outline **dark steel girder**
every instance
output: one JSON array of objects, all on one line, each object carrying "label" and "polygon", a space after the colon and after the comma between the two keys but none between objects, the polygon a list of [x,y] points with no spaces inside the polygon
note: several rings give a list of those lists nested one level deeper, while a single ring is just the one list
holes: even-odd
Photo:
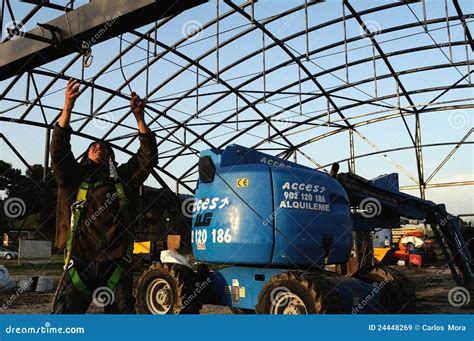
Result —
[{"label": "dark steel girder", "polygon": [[[451,67],[451,64],[441,64],[432,66],[401,71],[398,73],[403,74],[407,74],[432,70],[442,67]],[[334,93],[347,88],[354,84],[364,84],[372,81],[372,78],[370,78],[354,82],[348,85],[343,85],[338,87],[327,91],[332,95]],[[282,131],[286,133],[302,124],[307,124],[313,121],[326,116],[326,113],[319,115],[300,122],[294,123],[296,124]],[[239,132],[238,134],[222,144],[219,148],[228,143],[233,139],[246,133],[250,130],[259,125],[260,121]],[[268,117],[274,117],[286,111],[289,111],[299,105],[299,100],[277,112]],[[313,96],[302,100],[302,103],[308,103],[316,99],[321,97],[320,93]],[[381,79],[390,78],[392,74],[387,74],[383,75],[380,75],[376,78]],[[396,97],[396,94],[392,94],[378,99],[387,99]],[[361,104],[370,104],[375,100],[371,100]],[[274,134],[268,138],[273,140],[277,136]],[[465,65],[467,62],[460,62],[459,65]],[[356,104],[350,106],[350,108],[356,107],[358,105]],[[273,93],[269,93],[268,97],[273,96]],[[264,139],[260,144],[267,142]],[[337,68],[342,68],[345,66],[341,66]],[[456,85],[460,82],[457,82],[453,85]],[[451,89],[451,87],[447,87],[446,89]],[[343,108],[349,108],[348,106]],[[325,123],[320,125],[326,125]],[[347,130],[345,128],[341,130]]]},{"label": "dark steel girder", "polygon": [[[373,101],[368,101],[365,104],[374,105]],[[260,124],[265,121],[262,120],[258,120],[258,124],[259,122]],[[350,87],[356,83],[352,83],[347,85]],[[364,101],[359,101],[360,106],[361,105],[365,103],[362,102]],[[289,60],[290,64],[294,62],[291,59]],[[228,90],[228,94],[232,94],[232,92]],[[116,126],[122,127],[123,125],[120,124]],[[184,72],[187,70],[185,69],[184,69],[180,72]],[[446,88],[445,87],[445,91],[447,91],[450,89]],[[256,53],[259,53],[260,51],[261,50],[257,50]],[[266,95],[267,99],[268,97],[268,92]],[[461,65],[458,63],[454,64],[457,65]],[[399,72],[398,72],[399,75],[403,73]],[[405,109],[407,110],[408,113],[409,111],[409,109]],[[179,129],[179,125],[177,124],[178,129]],[[467,16],[461,16],[464,18]],[[237,86],[233,88],[237,89]],[[458,88],[456,87],[452,88],[454,89]],[[362,11],[358,13],[362,13]],[[210,78],[212,79],[212,75]],[[277,137],[279,136],[275,136],[275,133],[274,136]],[[348,18],[349,16],[345,17]],[[309,77],[306,78],[309,79]],[[379,77],[376,78],[379,79]],[[246,105],[247,107],[249,106],[247,105]],[[422,110],[426,108],[421,109]],[[158,119],[158,117],[155,118]],[[236,136],[232,137],[235,138],[235,137]],[[217,127],[217,122],[216,125]],[[191,155],[193,154],[188,154]],[[388,53],[387,55],[389,55]],[[192,65],[191,63],[190,65]],[[221,71],[220,69],[219,71]],[[459,88],[461,88],[460,86]],[[429,111],[428,109],[427,111]],[[208,140],[207,138],[206,140]],[[444,18],[443,19],[444,21]]]},{"label": "dark steel girder", "polygon": [[[399,74],[408,74],[417,72],[428,71],[440,68],[451,67],[454,65],[452,64],[441,64],[439,65],[429,66],[407,70],[399,71]],[[351,87],[357,85],[359,85],[373,81],[373,77],[346,84],[328,91],[331,96],[335,97],[334,93]],[[268,116],[271,118],[275,117],[284,112],[289,111],[298,106],[300,102],[298,101]],[[280,92],[297,84],[295,81],[294,83],[290,83],[279,89],[274,91],[268,91],[267,98],[277,95]],[[330,69],[328,69],[322,72],[315,74],[316,77],[344,68],[344,64]],[[260,121],[240,131],[238,136],[239,136],[258,126],[262,122]],[[308,103],[323,96],[320,94],[316,94],[312,97],[302,100],[302,103]],[[389,55],[397,55],[412,52],[413,49],[398,51],[390,53]],[[392,77],[392,74],[377,75],[377,80],[385,79]],[[304,121],[305,124],[309,123],[315,119],[324,118],[327,113],[314,117],[308,121]],[[372,104],[376,102],[372,100],[367,100],[364,102],[360,102],[360,104]],[[244,106],[238,109],[237,113],[241,112],[247,109],[249,107]],[[369,61],[366,59],[350,63],[356,65],[360,62]],[[460,65],[466,65],[468,62],[461,62],[453,64],[457,66]],[[437,48],[436,44],[425,47],[428,49]],[[412,111],[405,108],[401,108],[401,111],[410,112]],[[273,140],[277,135],[273,135],[268,138]],[[255,104],[261,101],[261,98],[254,101]],[[235,116],[234,114],[229,117],[229,119]],[[293,127],[299,126],[299,123]],[[288,130],[292,130],[291,126]],[[461,41],[459,44],[463,44]],[[266,142],[267,140],[261,141]]]},{"label": "dark steel girder", "polygon": [[[403,74],[434,69],[436,68],[452,66],[452,65],[442,64],[429,67],[418,68],[399,72],[399,74]],[[220,148],[236,138],[242,135],[260,124],[260,122],[258,122],[241,131],[219,146]],[[347,84],[335,89],[329,90],[329,94],[357,84],[361,84],[372,81],[374,79],[370,78],[368,79],[359,81],[352,84]],[[326,116],[324,114],[302,122],[298,122],[295,126],[285,129],[284,132],[286,132],[301,124],[306,124],[314,120]],[[273,117],[283,112],[290,110],[300,104],[296,102],[269,117]],[[279,89],[273,93],[269,91],[267,98],[272,96],[280,91],[295,85],[297,83],[293,83]],[[412,52],[413,48],[405,50],[393,52],[386,55],[392,55]],[[421,50],[425,49],[438,48],[438,45],[430,45],[418,48]],[[378,75],[377,79],[387,78],[392,77],[392,74]],[[317,95],[312,98],[302,101],[306,103],[321,96]],[[448,91],[452,87],[447,87],[442,94],[435,98],[439,98]],[[182,175],[185,176],[195,167],[193,166]],[[467,77],[467,74],[454,84],[457,84]],[[235,116],[238,112],[246,109],[245,107],[240,109],[237,113],[230,116],[231,117]],[[263,140],[262,142],[254,146],[255,147],[264,143],[267,140]],[[386,98],[396,97],[396,94],[391,96],[386,96]],[[456,42],[452,44],[463,44],[463,42]],[[276,137],[275,135],[268,137],[272,139]],[[333,69],[345,67],[344,66],[340,66]],[[364,104],[370,104],[371,100]],[[466,64],[466,62],[461,62],[461,64]],[[262,99],[260,99],[254,102],[256,103]],[[210,129],[211,130],[215,129],[215,126]],[[379,99],[377,100],[383,100],[383,98]],[[326,70],[325,73],[330,70]]]},{"label": "dark steel girder", "polygon": [[[23,124],[45,128],[50,128],[49,125],[42,123],[33,121],[25,120],[19,120],[14,122]],[[112,143],[110,143],[113,148],[131,156],[134,155],[134,152],[122,147]],[[173,174],[169,172],[165,169],[159,166],[155,166],[155,168],[175,181],[178,182],[178,179]],[[73,131],[72,134],[80,137],[88,139],[92,141],[96,141],[97,137],[75,131]],[[171,189],[166,183],[157,173],[153,175],[156,179],[164,188]],[[7,122],[12,122],[11,118],[0,117],[0,121]],[[181,185],[191,192],[194,191],[186,184],[181,182]]]},{"label": "dark steel girder", "polygon": [[461,8],[458,2],[458,0],[453,0],[453,3],[460,20],[463,25],[464,30],[468,41],[470,45],[472,51],[474,52],[474,43],[473,38],[470,31],[464,16]]},{"label": "dark steel girder", "polygon": [[[237,39],[257,29],[257,26],[251,26],[250,28],[238,34],[219,44],[219,46],[211,49],[194,60],[198,61],[214,52],[218,47],[220,48]],[[277,46],[275,42],[269,44],[261,50],[257,50],[234,62],[219,71],[220,74],[238,65],[243,61],[256,55],[264,50]],[[261,22],[267,24],[275,20],[302,9],[304,9],[304,5],[300,5],[289,10],[271,17]],[[404,5],[400,3],[392,3],[390,4],[368,9],[364,11],[360,12],[366,14]],[[309,32],[335,24],[343,20],[341,18],[337,18],[330,21],[316,25],[308,29]],[[273,68],[267,70],[267,74],[277,70],[281,67],[291,64],[294,60],[290,59],[289,60],[276,66]],[[163,82],[166,83],[173,79],[193,65],[194,64],[189,64]],[[304,31],[299,32],[284,38],[282,41],[287,41],[306,33]],[[218,98],[206,106],[208,108],[230,94],[232,93],[229,90],[226,94]],[[240,84],[233,88],[238,89],[262,76],[260,75]],[[199,88],[214,78],[210,77],[198,84]],[[196,90],[196,87],[191,89],[182,96],[182,99]],[[163,111],[168,111],[181,100],[177,100]],[[203,30],[215,22],[215,18],[207,24],[203,25]],[[308,55],[311,55],[329,47],[327,46],[313,51]],[[412,27],[409,25],[401,25],[400,29]],[[232,115],[222,121],[223,123],[236,115]],[[216,128],[216,126],[203,134],[203,136]],[[395,29],[391,28],[383,31],[389,32]],[[442,18],[443,19],[433,19],[435,20],[443,21],[446,19]],[[309,3],[308,6],[311,6],[317,3]],[[134,138],[129,141],[128,145],[132,143]],[[249,3],[246,3],[240,7],[242,8]],[[413,25],[417,26],[420,24],[416,23]],[[362,39],[362,36],[355,39]],[[457,18],[453,16],[453,20]],[[246,110],[249,106],[245,106]],[[241,111],[240,108],[237,113]],[[151,123],[155,121],[155,118]],[[223,15],[220,16],[222,19]]]},{"label": "dark steel girder", "polygon": [[351,125],[336,104],[328,94],[324,88],[316,79],[312,74],[301,61],[299,57],[298,59],[283,42],[275,36],[260,23],[238,7],[229,0],[225,0],[223,1],[251,22],[274,41],[291,59],[294,62],[303,70],[320,91],[326,98],[337,113],[343,120],[348,127],[351,127]]},{"label": "dark steel girder", "polygon": [[[393,148],[390,148],[378,151],[368,153],[360,154],[354,157],[356,159],[368,157],[383,154],[399,151],[410,150],[416,148],[411,145],[409,146]],[[445,146],[458,146],[461,142],[444,142],[442,143],[436,143],[426,144],[422,145],[422,148],[427,148]],[[342,163],[350,161],[350,158],[344,158],[321,166],[321,168],[331,167],[333,163]],[[472,144],[474,145],[474,141],[464,141],[463,144],[467,145]]]},{"label": "dark steel girder", "polygon": [[[144,71],[171,51],[165,50],[151,60],[143,67],[133,75],[126,80],[121,86],[116,89],[119,91],[125,87],[127,82],[129,82],[138,76]],[[123,51],[128,50],[146,38],[154,31],[165,22],[160,22],[159,26],[151,29],[143,34],[140,34],[138,39]],[[162,115],[174,122],[177,123],[178,129],[181,128],[188,130],[192,134],[199,138],[192,130],[187,128],[183,123],[175,121],[175,120],[166,115],[167,110],[162,111]],[[192,32],[175,43],[171,48],[176,49],[183,43],[193,36],[193,32]],[[105,139],[116,127],[120,123],[132,112],[128,111],[101,139]],[[145,95],[147,99],[164,86],[168,82],[164,81]],[[102,108],[114,97],[111,95],[98,106],[94,113],[95,114]],[[204,29],[212,25],[218,19],[215,19],[201,27]],[[221,19],[229,16],[235,11],[230,11],[219,16]],[[124,146],[127,147],[137,138],[136,136],[131,138],[129,142]],[[148,123],[150,125],[160,117],[158,115]],[[204,139],[200,139],[212,148],[214,147],[207,143]],[[174,77],[169,79],[170,82]],[[248,5],[244,3],[244,7]]]},{"label": "dark steel girder", "polygon": [[[194,59],[192,63],[188,63],[188,65],[184,66],[179,70],[158,85],[152,92],[153,94],[191,67],[196,65],[202,59],[214,52],[218,48],[220,48],[239,38],[243,34],[238,34],[221,43],[217,46],[209,50],[200,56]],[[202,26],[202,30],[203,30],[215,24],[217,20],[221,20],[236,12],[233,10],[220,15],[219,19],[215,18]],[[180,99],[178,99],[162,111],[166,112],[170,110],[187,96],[193,93],[197,87],[194,87],[182,95]],[[204,86],[204,85],[215,78],[212,75],[200,83],[199,83],[198,87]],[[188,36],[182,39],[172,46],[170,48],[176,48],[183,42],[187,40],[190,36]],[[284,15],[280,14],[273,17],[268,20],[269,22],[278,19]],[[240,6],[244,8],[251,4],[251,2],[247,2]],[[214,101],[206,106],[207,108],[211,107],[217,101]],[[148,123],[150,124],[154,123],[159,118],[157,117],[152,120]],[[220,72],[223,72],[232,67],[232,66],[221,69]],[[132,138],[127,144],[126,146],[130,145],[135,138]],[[176,133],[179,129],[179,127],[172,131],[172,134]],[[253,27],[246,31],[248,32],[257,28]],[[229,90],[225,95],[229,95],[233,92]],[[232,63],[233,67],[239,63]],[[170,50],[166,50],[164,53],[170,52]],[[300,6],[297,8],[301,8],[304,6]],[[238,89],[238,87],[234,87],[234,89]],[[192,143],[196,141],[195,139]],[[224,96],[220,98],[226,97]]]},{"label": "dark steel girder", "polygon": [[[429,48],[438,48],[438,45],[431,45],[428,47],[413,48],[401,51],[395,51],[386,55],[395,55],[423,50]],[[220,74],[238,65],[242,61],[255,55],[262,50],[258,50],[248,55],[229,65],[225,68],[220,70]],[[414,23],[412,24],[406,24],[398,27],[382,30],[381,33],[394,31],[398,29],[403,29],[422,25],[419,23]],[[278,92],[296,85],[298,81],[288,84],[274,92],[268,91],[266,95],[267,99],[272,96],[278,94]],[[267,70],[266,74],[279,70],[282,67],[290,64],[294,61],[290,59],[285,62],[279,64],[274,67]],[[222,120],[223,123],[234,117],[239,113],[249,108],[248,105],[240,108],[234,113]],[[260,78],[262,75],[260,74],[234,87],[238,89]],[[207,108],[218,102],[231,93],[230,91],[216,99],[207,105]],[[325,46],[309,52],[309,56],[318,52],[323,51],[329,47]],[[340,66],[314,75],[317,77],[330,71],[336,70],[345,66]],[[429,23],[443,22],[446,18],[430,19]],[[201,135],[204,136],[218,127],[215,125]],[[213,78],[210,77],[206,80],[202,81],[199,86],[203,85]],[[183,97],[195,91],[195,87],[186,93]],[[276,43],[267,45],[266,49],[276,46]],[[170,110],[179,100],[178,100],[164,111]],[[363,39],[366,35],[362,36],[350,39]],[[262,101],[263,97],[253,103],[255,104]],[[454,16],[449,19],[454,21],[458,18]],[[304,82],[311,78],[307,77],[301,80]],[[367,62],[372,59],[368,59],[366,60],[361,60],[361,62]],[[454,43],[453,44],[464,44],[464,42]],[[350,87],[353,84],[349,84],[344,87]],[[301,31],[298,35],[303,34],[305,31]],[[283,40],[285,41],[290,38],[287,37]],[[341,42],[335,44],[343,44],[343,40]],[[403,111],[410,111],[405,109],[400,109]],[[200,60],[201,56],[195,60]],[[359,63],[354,62],[354,66]],[[273,117],[277,115],[272,115],[269,117]],[[334,47],[335,43],[330,46]],[[380,58],[380,55],[375,58]],[[189,65],[183,69],[189,67]],[[129,144],[133,141],[131,140]],[[248,131],[249,129],[244,130]]]},{"label": "dark steel girder", "polygon": [[[241,62],[254,56],[277,45],[276,43],[270,43],[265,48],[256,50],[253,52],[230,64],[226,67],[220,70],[220,73],[227,71],[234,67],[239,65]],[[381,34],[414,27],[420,26],[420,23],[412,23],[385,29],[380,31]],[[393,3],[365,10],[359,13],[368,14],[373,12],[403,5],[403,3]],[[253,26],[248,29],[236,35],[221,43],[218,47],[222,47],[231,42],[247,34],[257,28]],[[299,6],[288,11],[274,16],[261,22],[265,25],[276,19],[292,13],[305,7]],[[309,56],[319,52],[342,45],[345,41],[341,41],[336,43],[330,44],[314,50],[307,55]],[[308,29],[309,32],[340,22],[342,18],[337,18],[328,22],[316,25]],[[266,75],[292,63],[292,59],[291,59],[274,67],[267,70]],[[193,64],[189,64],[163,82],[167,83],[181,73],[188,69]],[[286,37],[280,40],[283,42],[293,39],[305,33],[305,31],[301,31]],[[237,89],[263,76],[260,74],[246,82],[242,83],[234,87]],[[214,52],[217,47],[215,47],[195,59],[198,61]],[[230,94],[230,91],[220,97],[212,103],[208,105],[208,108]],[[445,22],[446,18],[438,18],[427,21],[431,23]],[[182,96],[184,98],[195,91],[197,87],[193,87]],[[354,41],[365,38],[365,35],[348,39],[348,41]],[[212,77],[199,83],[199,87],[205,85]],[[170,109],[180,101],[178,100],[166,109],[165,111]],[[448,20],[458,20],[457,16],[453,16]],[[304,82],[311,79],[308,77],[301,81]],[[298,83],[295,82],[290,84],[293,86]],[[305,56],[300,56],[299,59],[305,58]],[[207,23],[203,28],[208,27]],[[350,14],[347,18],[352,18]]]},{"label": "dark steel girder", "polygon": [[[384,6],[380,6],[384,8],[384,9],[389,8],[400,5],[395,3],[394,3],[389,5]],[[231,65],[228,66],[228,68],[233,67],[231,66],[237,65],[237,62],[236,62]],[[372,8],[371,10],[364,11],[368,13],[374,10]],[[294,61],[294,59],[290,59],[290,63]],[[187,93],[190,93],[194,90],[191,90]],[[242,84],[238,86],[240,87],[244,85]],[[212,130],[211,128],[208,132]],[[215,103],[217,100],[213,102]],[[232,8],[236,9],[235,7]],[[203,83],[199,84],[202,85]],[[210,105],[206,106],[209,107]],[[199,59],[200,58],[196,59],[199,60]],[[311,76],[308,77],[311,78]],[[206,135],[207,133],[207,132],[205,133]],[[131,142],[132,141],[128,142],[131,143]],[[265,47],[268,48],[270,47]],[[183,70],[185,69],[184,67]],[[339,20],[341,20],[340,18]],[[211,79],[210,77],[209,79]],[[223,97],[225,97],[224,95]],[[337,20],[336,21],[337,23]],[[230,95],[230,92],[229,93]]]},{"label": "dark steel girder", "polygon": [[[346,127],[340,129],[325,133],[318,136],[299,145],[298,148],[305,146],[331,136],[347,131]],[[393,114],[353,124],[357,127],[359,127],[384,121],[398,118],[399,114]],[[426,109],[423,113],[443,111],[458,109],[474,109],[474,104],[469,105],[449,106]],[[197,162],[183,174],[182,179],[192,174],[192,171],[197,168],[198,164]],[[354,159],[361,157],[383,154],[383,150],[365,154],[361,154],[361,156],[355,155]],[[436,146],[445,145],[445,142],[436,144],[422,145],[422,147],[429,146],[435,147]],[[322,169],[332,165],[332,163],[324,165],[319,165],[317,169]],[[278,157],[282,157],[289,150],[285,150],[276,155]],[[415,146],[411,146],[407,147],[401,147],[400,150],[411,149],[415,149]],[[262,143],[252,146],[252,148],[258,148],[260,150],[265,150],[265,148],[259,148],[257,147]],[[399,148],[389,149],[385,150],[387,153],[391,151],[398,150]],[[345,162],[349,160],[349,158],[340,160],[340,162]],[[440,89],[436,88],[431,91],[437,91]],[[298,151],[304,155],[304,153],[300,150]],[[415,114],[411,113],[408,116]],[[460,86],[464,88],[467,86]],[[394,98],[396,95],[392,95]],[[471,145],[471,142],[467,143]],[[456,143],[450,143],[455,145]],[[222,146],[218,147],[222,149]]]},{"label": "dark steel girder", "polygon": [[[60,16],[46,23],[55,29],[59,35],[58,41],[54,45],[49,43],[35,40],[26,39],[10,40],[0,45],[0,80],[4,80],[26,70],[25,66],[29,70],[60,58],[74,52],[80,51],[80,44],[84,41],[90,45],[99,43],[162,18],[171,16],[198,5],[207,1],[203,0],[175,1],[171,0],[103,0],[99,1],[93,1],[71,11],[65,16]],[[27,33],[31,36],[43,37],[43,32],[40,27],[36,27]]]},{"label": "dark steel girder", "polygon": [[[325,133],[310,139],[297,145],[297,149],[302,153],[299,149],[305,146],[323,139],[327,137],[347,131],[345,127]],[[385,116],[353,124],[358,127],[391,119],[395,119],[399,117],[398,113]],[[423,89],[423,91],[415,90],[409,94],[421,93],[444,90],[448,88],[468,88],[468,85],[455,85],[457,86],[436,87]],[[451,106],[442,108],[426,109],[423,112],[439,111],[446,110],[474,108],[474,105],[466,106]],[[284,129],[283,134],[297,126],[303,125],[318,118],[319,117],[315,117],[304,121],[296,123],[294,126]],[[188,175],[191,171],[197,167],[197,163],[184,172],[182,178]],[[217,148],[221,148],[237,137],[233,137],[222,144]],[[253,148],[257,148],[266,142],[263,140],[251,147]],[[396,97],[396,94],[391,94],[383,97],[382,99],[387,99]],[[342,108],[343,110],[360,105],[356,103]],[[288,151],[283,151],[276,156],[280,157]],[[299,103],[295,103],[290,106],[295,107]],[[415,113],[409,113],[407,115],[412,115]],[[320,117],[325,117],[323,113]],[[275,136],[269,137],[274,138]]]},{"label": "dark steel girder", "polygon": [[101,89],[104,90],[105,92],[105,89]]},{"label": "dark steel girder", "polygon": [[[219,83],[226,87],[233,93],[240,98],[256,112],[269,126],[275,131],[290,147],[294,145],[282,134],[278,128],[276,128],[266,116],[242,94],[228,83],[221,78],[219,79]],[[200,69],[213,77],[217,80],[217,76],[214,72],[192,60],[192,59],[178,51],[174,50],[165,44],[157,42],[158,45],[163,48],[170,51],[189,63],[195,63]],[[183,146],[182,150],[175,155],[178,156],[189,146]],[[184,122],[190,121],[194,116],[193,115]],[[169,164],[167,163],[165,167]]]},{"label": "dark steel girder", "polygon": [[397,73],[394,69],[381,47],[378,43],[373,33],[369,30],[359,14],[355,10],[351,5],[348,0],[343,0],[344,5],[347,7],[357,21],[367,34],[383,60],[386,66],[392,74],[398,86],[414,111],[415,113],[415,138],[413,138],[411,131],[404,117],[404,115],[400,110],[400,115],[409,134],[416,148],[416,152],[417,168],[419,180],[421,197],[424,198],[424,187],[423,189],[424,182],[422,149],[419,147],[421,144],[421,130],[419,118],[419,112],[400,79],[399,78]]},{"label": "dark steel girder", "polygon": [[[411,94],[417,94],[421,93],[434,92],[447,89],[455,89],[470,88],[470,85],[458,85],[454,86],[450,85],[449,86],[433,87],[421,89],[413,90],[408,93]],[[319,136],[312,138],[297,145],[298,148],[312,143],[317,141],[324,137],[330,136],[334,134],[346,131],[345,127],[344,129],[337,129]],[[354,126],[357,127],[367,124],[371,124],[380,120],[376,118],[374,119],[368,120],[361,122],[355,123]],[[385,99],[394,98],[398,95],[394,94],[390,94],[383,97]],[[351,104],[341,108],[346,109],[355,107],[360,104]],[[300,122],[299,121],[299,125],[305,124],[309,121],[316,119],[314,118]],[[390,118],[394,118],[399,117],[399,114],[390,115]],[[254,147],[257,147],[266,141],[262,141]],[[283,129],[283,133],[287,132],[290,128]],[[413,113],[406,113],[407,116],[415,114]],[[429,109],[425,109],[426,112]]]},{"label": "dark steel girder", "polygon": [[[103,86],[98,85],[92,82],[82,81],[81,84],[84,84],[95,89],[100,90],[104,92],[109,93],[127,100],[129,99],[129,96],[124,95],[120,93],[117,93],[110,89]],[[154,108],[146,104],[145,108],[155,113],[159,116],[165,117],[174,123],[178,125],[182,125],[182,123]],[[59,79],[67,80],[69,78],[66,76],[60,76],[56,74],[52,73],[48,71],[38,70],[34,69],[31,73],[36,74],[44,75],[52,77],[56,77]],[[197,136],[200,136],[194,132],[195,131],[190,130],[191,133]],[[48,124],[52,126],[57,119]],[[18,121],[25,121],[23,117]],[[81,133],[81,131],[77,129],[76,133]],[[212,144],[208,144],[213,148]],[[138,137],[138,134],[134,135]]]}]

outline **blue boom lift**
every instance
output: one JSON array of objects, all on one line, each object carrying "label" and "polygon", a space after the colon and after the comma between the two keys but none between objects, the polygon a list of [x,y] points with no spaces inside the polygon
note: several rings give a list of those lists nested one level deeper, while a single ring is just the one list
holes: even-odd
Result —
[{"label": "blue boom lift", "polygon": [[424,220],[430,225],[439,243],[457,284],[472,289],[474,278],[473,260],[455,218],[448,214],[444,206],[399,192],[397,173],[368,180],[351,173],[337,174],[339,166],[335,163],[329,174],[237,145],[231,145],[222,150],[204,150],[199,161],[199,177],[192,223],[192,245],[196,263],[193,269],[181,256],[164,257],[143,273],[135,290],[137,312],[158,314],[173,313],[196,313],[205,303],[227,306],[239,313],[289,314],[341,313],[414,313],[416,309],[414,290],[409,280],[397,270],[374,262],[371,232],[375,229],[398,227],[401,218]]}]

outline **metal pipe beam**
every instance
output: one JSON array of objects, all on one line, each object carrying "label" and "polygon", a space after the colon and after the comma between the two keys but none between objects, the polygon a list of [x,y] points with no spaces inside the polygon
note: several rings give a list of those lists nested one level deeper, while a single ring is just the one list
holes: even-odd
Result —
[{"label": "metal pipe beam", "polygon": [[[474,185],[474,181],[459,181],[455,182],[450,182],[440,183],[430,184],[426,184],[426,189],[433,188],[455,187],[459,186],[463,186]],[[412,186],[402,186],[401,185],[400,190],[414,190],[419,189],[419,186],[415,185]]]}]

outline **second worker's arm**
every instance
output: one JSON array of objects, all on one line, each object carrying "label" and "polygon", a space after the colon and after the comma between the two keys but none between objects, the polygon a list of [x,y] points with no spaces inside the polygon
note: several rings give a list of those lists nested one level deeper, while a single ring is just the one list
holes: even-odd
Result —
[{"label": "second worker's arm", "polygon": [[118,171],[119,175],[126,184],[132,187],[137,187],[143,183],[157,163],[158,158],[157,151],[157,147],[155,135],[151,132],[144,119],[144,104],[140,97],[134,93],[132,93],[132,98],[130,103],[130,107],[136,119],[139,133],[140,146],[137,152],[124,164],[119,167]]}]

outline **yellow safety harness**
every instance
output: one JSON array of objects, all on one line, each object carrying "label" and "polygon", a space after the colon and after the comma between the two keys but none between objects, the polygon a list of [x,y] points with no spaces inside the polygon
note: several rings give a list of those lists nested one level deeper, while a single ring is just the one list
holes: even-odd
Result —
[{"label": "yellow safety harness", "polygon": [[[72,282],[77,290],[86,295],[91,296],[91,292],[83,282],[78,272],[75,268],[74,263],[71,257],[72,244],[86,201],[86,196],[89,189],[98,187],[104,184],[102,181],[97,182],[93,184],[87,181],[81,183],[77,194],[76,201],[71,207],[71,219],[70,228],[67,234],[67,239],[66,246],[67,252],[65,260],[65,271],[68,271]],[[107,286],[112,290],[114,289],[125,271],[127,265],[131,263],[133,252],[133,236],[130,236],[130,243],[127,249],[126,255],[122,258],[109,279],[108,278]],[[120,206],[118,216],[122,215],[124,224],[129,227],[130,219],[128,212],[128,203],[122,183],[116,181],[114,185],[118,195]]]}]

